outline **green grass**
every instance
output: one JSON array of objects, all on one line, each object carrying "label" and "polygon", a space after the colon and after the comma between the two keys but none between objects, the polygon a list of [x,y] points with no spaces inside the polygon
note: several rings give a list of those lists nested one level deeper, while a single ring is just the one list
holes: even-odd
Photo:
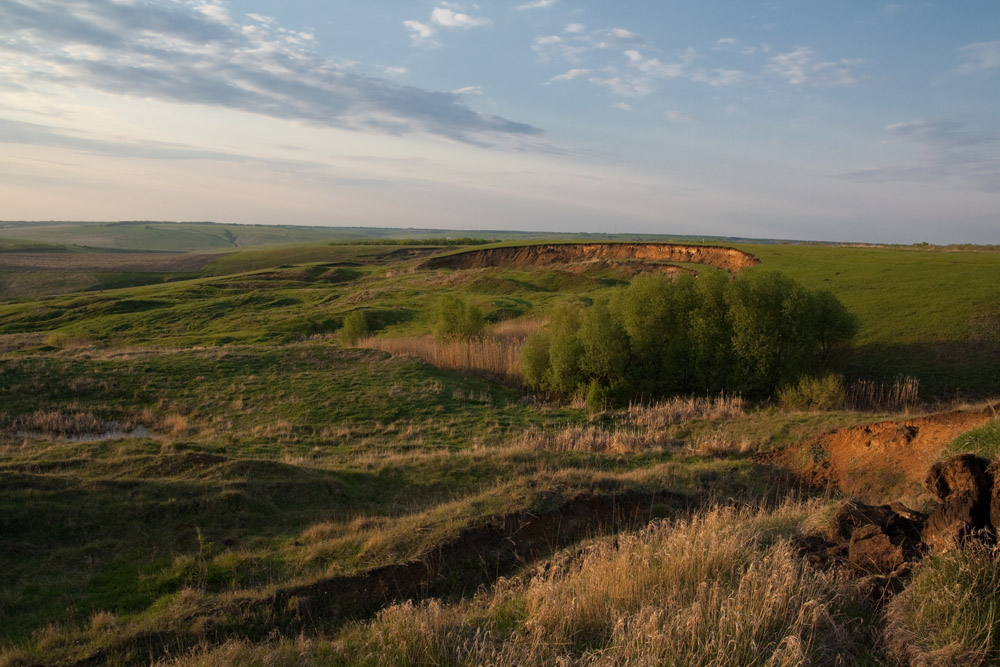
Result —
[{"label": "green grass", "polygon": [[850,369],[854,374],[889,379],[899,374],[920,377],[922,394],[949,398],[965,392],[991,396],[1000,392],[1000,338],[996,322],[1000,321],[1000,287],[994,277],[1000,274],[1000,251],[970,251],[924,250],[905,248],[867,248],[782,245],[739,246],[763,260],[758,268],[778,269],[812,289],[829,289],[858,317],[861,324]]},{"label": "green grass", "polygon": [[[407,561],[496,516],[544,512],[579,494],[672,491],[696,508],[711,499],[771,503],[789,491],[772,471],[752,456],[876,416],[841,412],[792,414],[765,408],[723,418],[688,419],[655,427],[630,423],[623,412],[589,417],[583,410],[526,398],[517,388],[439,370],[421,361],[337,346],[334,335],[347,313],[360,310],[379,335],[425,334],[432,329],[434,305],[446,293],[478,305],[489,318],[541,317],[562,302],[590,303],[626,281],[614,269],[583,273],[497,269],[463,272],[418,270],[424,247],[331,245],[314,230],[141,223],[126,225],[96,223],[49,228],[52,237],[94,232],[123,247],[203,247],[235,242],[241,249],[221,257],[197,275],[104,273],[87,277],[92,290],[0,304],[0,560],[0,664],[69,662],[107,644],[124,646],[115,658],[130,664],[150,661],[144,632],[215,644],[225,633],[252,635],[237,601],[266,601],[275,588]],[[990,393],[1000,375],[990,339],[1000,253],[756,245],[745,248],[811,288],[830,288],[862,320],[851,372],[866,378],[918,373],[926,388]],[[526,442],[524,434],[588,429],[646,431],[648,440],[673,444],[614,453],[552,451]],[[522,595],[489,607],[454,608],[461,633],[476,619],[506,633],[523,630],[529,610]],[[998,452],[993,423],[954,445],[990,456]],[[57,436],[57,424],[98,424],[79,441]],[[350,644],[345,636],[310,646],[333,655]],[[0,223],[0,237],[33,231],[28,227]],[[333,233],[372,239],[369,230],[338,230]]]}]

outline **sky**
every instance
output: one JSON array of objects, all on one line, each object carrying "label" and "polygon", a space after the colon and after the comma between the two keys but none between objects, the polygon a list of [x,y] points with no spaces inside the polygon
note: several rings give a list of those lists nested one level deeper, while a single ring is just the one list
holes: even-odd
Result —
[{"label": "sky", "polygon": [[410,0],[0,0],[0,220],[207,220],[242,223],[668,234],[867,242],[1000,243],[1000,4],[995,0],[905,1],[819,0],[522,0],[470,3]]}]

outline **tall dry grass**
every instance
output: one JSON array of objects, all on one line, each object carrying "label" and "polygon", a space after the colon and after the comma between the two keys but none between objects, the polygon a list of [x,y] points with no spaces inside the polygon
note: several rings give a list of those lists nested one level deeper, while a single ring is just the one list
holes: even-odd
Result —
[{"label": "tall dry grass", "polygon": [[0,433],[11,435],[36,434],[43,437],[62,438],[73,438],[120,430],[125,431],[132,430],[135,426],[130,423],[109,422],[101,419],[89,412],[78,411],[74,412],[38,411],[30,414],[12,416],[0,413]]},{"label": "tall dry grass", "polygon": [[[745,415],[744,400],[740,397],[721,394],[717,397],[678,397],[650,404],[631,404],[623,411],[610,413],[610,425],[567,428],[553,431],[530,427],[509,443],[511,447],[548,451],[623,454],[676,449],[685,445],[669,433],[668,427],[692,419],[719,420]],[[704,453],[722,453],[722,447],[711,446]],[[724,448],[727,453],[734,449],[728,445]],[[697,444],[700,452],[702,442]]]},{"label": "tall dry grass", "polygon": [[1000,547],[983,545],[973,542],[962,549],[950,551],[924,560],[916,569],[912,583],[890,602],[887,610],[888,624],[886,635],[889,649],[901,662],[916,665],[1000,665]]},{"label": "tall dry grass", "polygon": [[366,665],[676,665],[712,667],[875,664],[876,633],[855,614],[865,605],[857,588],[838,573],[813,570],[789,545],[798,525],[824,508],[817,503],[793,501],[773,510],[719,507],[689,518],[654,523],[640,532],[593,544],[579,553],[562,553],[522,579],[499,580],[492,590],[469,600],[447,603],[434,600],[390,605],[369,623],[350,626],[333,640],[290,638],[269,645],[237,641],[169,664],[200,665],[276,665],[311,664]]},{"label": "tall dry grass", "polygon": [[890,382],[880,382],[872,380],[857,380],[846,388],[845,407],[850,410],[867,411],[887,411],[892,412],[906,410],[919,404],[919,379],[911,376],[899,376]]},{"label": "tall dry grass", "polygon": [[474,601],[448,605],[435,601],[399,604],[383,610],[373,622],[350,629],[334,644],[344,664],[550,665],[831,665],[858,664],[872,643],[866,627],[850,614],[861,602],[858,591],[836,573],[815,571],[792,551],[788,538],[817,506],[792,501],[774,511],[717,508],[688,519],[655,523],[639,533],[594,545],[579,555],[556,559],[526,580],[501,580],[493,590]]},{"label": "tall dry grass", "polygon": [[381,350],[395,355],[408,355],[422,359],[440,368],[485,376],[490,378],[520,383],[523,378],[520,367],[520,350],[525,339],[542,327],[542,321],[507,321],[495,325],[485,337],[467,340],[439,340],[432,335],[395,338],[371,337],[360,339],[357,343],[358,347]]}]

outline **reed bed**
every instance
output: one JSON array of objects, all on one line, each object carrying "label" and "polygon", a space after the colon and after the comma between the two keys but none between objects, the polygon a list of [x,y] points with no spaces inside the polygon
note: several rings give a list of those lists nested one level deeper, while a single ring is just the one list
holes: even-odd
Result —
[{"label": "reed bed", "polygon": [[523,380],[520,364],[520,350],[525,339],[540,329],[543,323],[535,320],[521,321],[516,320],[499,323],[484,337],[464,340],[441,340],[431,335],[398,338],[370,337],[358,340],[357,347],[380,350],[395,355],[407,355],[422,359],[439,368],[484,376],[489,378],[518,383]]},{"label": "reed bed", "polygon": [[919,379],[914,377],[900,375],[890,382],[882,382],[871,380],[859,380],[849,385],[846,391],[845,406],[848,410],[887,412],[904,411],[919,404]]}]

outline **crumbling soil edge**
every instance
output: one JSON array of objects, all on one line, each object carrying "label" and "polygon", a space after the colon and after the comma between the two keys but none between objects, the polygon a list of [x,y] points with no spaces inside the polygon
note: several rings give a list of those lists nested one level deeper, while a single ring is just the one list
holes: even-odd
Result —
[{"label": "crumbling soil edge", "polygon": [[836,489],[848,496],[868,502],[880,503],[887,499],[879,497],[886,479],[899,478],[913,486],[922,486],[928,470],[936,461],[945,447],[961,434],[985,424],[995,417],[992,410],[987,408],[976,410],[959,410],[865,424],[839,429],[814,437],[770,455],[760,457],[760,461],[774,465],[799,477],[803,483],[814,488]]},{"label": "crumbling soil edge", "polygon": [[761,261],[752,254],[731,247],[690,245],[662,243],[554,243],[478,249],[430,258],[419,266],[423,269],[456,269],[532,267],[567,264],[574,264],[602,260],[625,260],[653,262],[679,262],[711,265],[735,273],[744,268],[757,265]]},{"label": "crumbling soil edge", "polygon": [[[616,494],[583,494],[572,498],[556,508],[535,513],[524,511],[499,516],[481,525],[467,527],[454,537],[412,561],[384,566],[349,575],[331,577],[303,585],[279,588],[270,595],[238,598],[220,608],[198,612],[182,621],[187,625],[184,631],[150,631],[132,636],[115,645],[103,647],[87,657],[68,662],[73,665],[97,665],[131,656],[171,655],[201,644],[216,644],[232,638],[262,639],[278,631],[287,634],[335,626],[346,621],[366,619],[392,603],[435,596],[462,597],[527,563],[543,557],[587,537],[649,522],[654,505],[667,505],[677,510],[690,504],[685,496],[667,491],[644,493],[630,491]],[[213,616],[240,618],[240,630],[213,626]],[[190,627],[199,627],[197,635]]]}]

